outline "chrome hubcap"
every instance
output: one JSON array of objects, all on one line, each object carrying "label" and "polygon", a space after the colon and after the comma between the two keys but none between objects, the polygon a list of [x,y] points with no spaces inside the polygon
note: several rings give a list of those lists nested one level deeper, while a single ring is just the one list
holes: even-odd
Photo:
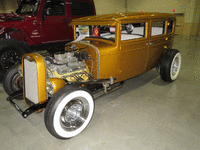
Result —
[{"label": "chrome hubcap", "polygon": [[88,116],[89,112],[89,105],[87,101],[83,99],[79,98],[71,101],[66,105],[61,114],[60,120],[62,128],[66,130],[67,131],[72,131],[76,130],[83,125]]},{"label": "chrome hubcap", "polygon": [[22,78],[19,74],[18,72],[17,75],[16,73],[12,80],[12,87],[14,91],[17,91],[23,88]]},{"label": "chrome hubcap", "polygon": [[172,74],[173,76],[176,75],[179,68],[179,59],[180,58],[176,57],[173,64],[172,65]]}]

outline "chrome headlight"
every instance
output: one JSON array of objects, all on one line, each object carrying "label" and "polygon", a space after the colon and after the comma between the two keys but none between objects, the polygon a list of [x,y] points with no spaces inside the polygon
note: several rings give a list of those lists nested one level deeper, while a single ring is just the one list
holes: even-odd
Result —
[{"label": "chrome headlight", "polygon": [[47,83],[46,88],[47,92],[51,95],[55,94],[56,92],[65,86],[65,81],[63,79],[59,78],[50,78],[48,79],[46,85]]},{"label": "chrome headlight", "polygon": [[22,76],[22,68],[20,64],[18,67],[18,73],[20,76],[21,78]]},{"label": "chrome headlight", "polygon": [[47,85],[46,89],[48,93],[52,95],[53,93],[54,95],[54,88],[52,82],[49,80],[47,80],[46,87]]}]

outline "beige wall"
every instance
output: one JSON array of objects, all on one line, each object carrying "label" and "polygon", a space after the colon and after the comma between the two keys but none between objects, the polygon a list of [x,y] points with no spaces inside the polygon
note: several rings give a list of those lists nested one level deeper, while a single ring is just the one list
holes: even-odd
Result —
[{"label": "beige wall", "polygon": [[127,8],[128,12],[142,12],[140,11],[149,12],[153,12],[172,13],[174,9],[176,9],[176,13],[184,13],[186,11],[187,7],[188,4],[190,0],[127,0]]},{"label": "beige wall", "polygon": [[[127,0],[127,9],[125,9],[129,12],[142,12],[140,11],[147,12],[153,12],[172,13],[184,13],[184,16],[179,16],[177,17],[177,21],[178,27],[176,28],[176,32],[177,34],[194,35],[200,35],[199,31],[200,27],[200,17],[199,19],[200,11],[200,0]],[[175,11],[175,12],[173,11],[174,9]]]},{"label": "beige wall", "polygon": [[197,0],[196,3],[195,13],[194,18],[194,23],[196,23],[197,27],[197,35],[200,36],[200,0]]},{"label": "beige wall", "polygon": [[5,11],[4,5],[3,4],[3,0],[0,0],[0,13],[4,13]]},{"label": "beige wall", "polygon": [[0,0],[0,13],[6,13],[15,12],[15,11],[17,8],[16,0]]},{"label": "beige wall", "polygon": [[5,9],[5,13],[15,12],[16,8],[17,10],[17,5],[16,0],[2,0],[3,2],[4,7]]},{"label": "beige wall", "polygon": [[186,8],[185,17],[185,22],[183,30],[183,34],[190,35],[199,35],[199,29],[198,31],[199,25],[199,16],[200,12],[199,11],[200,1],[198,0],[190,0],[190,2],[187,7],[189,8],[187,10]]},{"label": "beige wall", "polygon": [[94,0],[95,5],[96,9],[96,13],[97,15],[104,14],[116,13],[121,12],[125,12],[125,0]]}]

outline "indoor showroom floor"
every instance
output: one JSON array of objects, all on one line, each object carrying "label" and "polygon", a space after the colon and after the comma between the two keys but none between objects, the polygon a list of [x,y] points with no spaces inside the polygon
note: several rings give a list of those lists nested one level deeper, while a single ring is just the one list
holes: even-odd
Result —
[{"label": "indoor showroom floor", "polygon": [[[173,48],[179,49],[182,55],[182,65],[180,74],[177,80],[172,83],[167,83],[161,80],[158,72],[154,69],[145,74],[126,81],[121,89],[95,100],[95,111],[92,120],[86,129],[82,133],[75,137],[67,140],[59,140],[50,135],[46,129],[44,123],[44,111],[38,114],[34,113],[24,120],[21,116],[6,100],[7,97],[0,82],[0,96],[1,100],[0,105],[0,149],[3,150],[199,150],[200,148],[200,37],[189,37],[177,35],[175,39]],[[17,101],[20,106],[24,109],[26,108],[23,101]]]}]

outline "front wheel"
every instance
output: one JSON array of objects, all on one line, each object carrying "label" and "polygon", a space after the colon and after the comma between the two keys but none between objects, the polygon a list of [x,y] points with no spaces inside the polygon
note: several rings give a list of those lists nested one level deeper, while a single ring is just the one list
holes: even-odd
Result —
[{"label": "front wheel", "polygon": [[8,95],[10,95],[17,91],[22,90],[23,86],[23,83],[22,78],[19,73],[18,71],[19,65],[14,65],[16,66],[11,67],[6,73],[4,76],[3,82],[3,86],[5,91]]},{"label": "front wheel", "polygon": [[86,88],[76,86],[68,85],[67,85],[56,93],[55,94],[49,101],[46,108],[44,118],[45,123],[46,127],[51,134],[57,138],[62,139],[66,139],[71,138],[77,135],[83,131],[86,128],[90,121],[93,115],[94,109],[94,102],[93,98],[90,93]]},{"label": "front wheel", "polygon": [[162,80],[170,82],[172,82],[177,79],[178,76],[180,71],[181,65],[181,55],[179,51],[174,49],[169,49],[171,50],[168,50],[166,54],[164,56],[161,62],[160,71],[160,73]]}]

